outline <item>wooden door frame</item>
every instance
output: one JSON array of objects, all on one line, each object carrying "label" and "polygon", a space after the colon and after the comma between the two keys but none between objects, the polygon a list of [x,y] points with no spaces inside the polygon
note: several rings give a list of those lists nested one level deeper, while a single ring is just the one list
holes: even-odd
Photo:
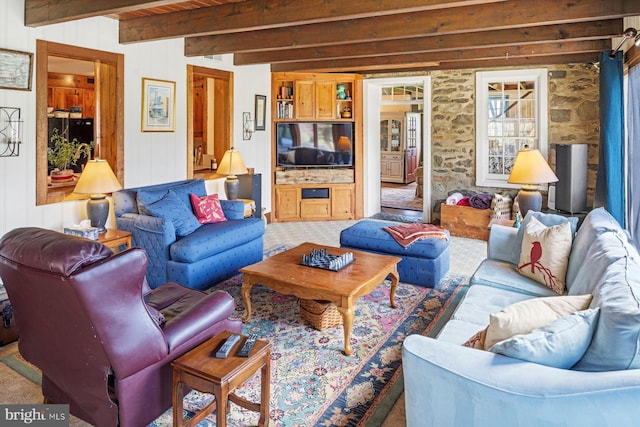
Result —
[{"label": "wooden door frame", "polygon": [[194,177],[194,156],[193,151],[194,147],[193,132],[194,128],[193,124],[194,116],[193,107],[194,95],[193,90],[194,74],[202,75],[211,78],[228,81],[229,97],[227,104],[229,109],[229,118],[227,123],[225,123],[230,139],[225,142],[227,149],[231,148],[233,136],[233,115],[234,110],[233,97],[234,99],[233,88],[234,76],[232,72],[225,71],[187,64],[187,154],[186,158],[187,162],[187,177],[190,179]]},{"label": "wooden door frame", "polygon": [[[110,150],[114,155],[108,160],[121,184],[124,185],[124,55],[115,53],[50,42],[43,40],[36,40],[36,47],[36,205],[41,205],[88,197],[86,196],[74,196],[71,188],[66,187],[60,191],[50,192],[47,185],[48,165],[48,157],[47,153],[48,139],[47,95],[48,91],[48,56],[55,56],[113,65],[115,69],[114,84],[115,90],[113,102],[103,102],[108,111],[108,115],[112,118],[115,131],[115,150]],[[97,129],[103,118],[101,113],[97,107],[94,125]]]}]

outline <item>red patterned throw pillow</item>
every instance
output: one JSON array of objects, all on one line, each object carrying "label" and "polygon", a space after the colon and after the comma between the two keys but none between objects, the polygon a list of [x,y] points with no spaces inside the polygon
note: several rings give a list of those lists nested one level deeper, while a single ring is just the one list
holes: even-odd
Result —
[{"label": "red patterned throw pillow", "polygon": [[197,196],[191,192],[190,197],[193,210],[196,217],[201,224],[221,222],[227,220],[222,209],[218,195],[214,194],[201,197]]}]

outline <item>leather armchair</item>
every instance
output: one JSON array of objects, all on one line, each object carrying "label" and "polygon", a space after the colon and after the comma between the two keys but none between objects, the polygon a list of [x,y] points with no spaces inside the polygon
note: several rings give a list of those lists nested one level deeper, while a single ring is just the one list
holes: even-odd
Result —
[{"label": "leather armchair", "polygon": [[241,320],[230,318],[236,307],[231,296],[222,290],[206,294],[171,282],[152,290],[146,285],[147,255],[143,250],[134,248],[115,255],[110,249],[98,242],[39,228],[20,228],[10,231],[0,239],[0,274],[13,307],[16,323],[20,328],[19,350],[23,357],[42,371],[42,392],[46,403],[68,403],[72,414],[96,426],[145,426],[171,406],[172,378],[171,361],[221,331],[241,332]]}]

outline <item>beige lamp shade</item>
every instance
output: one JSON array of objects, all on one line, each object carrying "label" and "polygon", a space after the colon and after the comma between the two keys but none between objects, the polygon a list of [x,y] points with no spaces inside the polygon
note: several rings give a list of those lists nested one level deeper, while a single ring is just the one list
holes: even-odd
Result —
[{"label": "beige lamp shade", "polygon": [[235,176],[236,175],[246,174],[248,171],[239,152],[233,149],[231,149],[226,151],[222,159],[218,165],[217,172],[223,175]]},{"label": "beige lamp shade", "polygon": [[518,152],[507,183],[529,185],[544,184],[558,181],[558,179],[540,152],[536,149],[531,149],[526,145],[524,149]]},{"label": "beige lamp shade", "polygon": [[107,161],[102,159],[96,159],[87,161],[74,190],[74,193],[81,194],[99,194],[110,193],[122,189],[122,187],[112,170]]}]

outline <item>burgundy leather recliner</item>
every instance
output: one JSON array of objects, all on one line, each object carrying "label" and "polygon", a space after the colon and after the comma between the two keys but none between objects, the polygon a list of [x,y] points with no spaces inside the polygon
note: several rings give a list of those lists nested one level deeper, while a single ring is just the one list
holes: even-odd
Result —
[{"label": "burgundy leather recliner", "polygon": [[152,421],[171,406],[172,382],[171,361],[204,341],[225,330],[241,333],[241,320],[230,318],[236,307],[231,296],[222,290],[207,294],[172,283],[165,284],[151,291],[146,283],[147,255],[142,249],[134,248],[115,255],[110,249],[98,242],[39,228],[15,228],[0,239],[0,276],[7,290],[20,331],[19,349],[22,356],[42,371],[42,392],[47,403],[68,403],[72,414],[96,426],[143,426]]}]

